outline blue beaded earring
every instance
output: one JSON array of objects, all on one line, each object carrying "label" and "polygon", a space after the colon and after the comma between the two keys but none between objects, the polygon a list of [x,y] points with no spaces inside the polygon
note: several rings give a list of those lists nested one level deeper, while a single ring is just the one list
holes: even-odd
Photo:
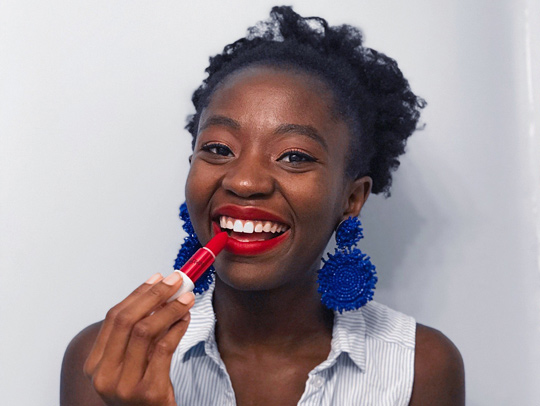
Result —
[{"label": "blue beaded earring", "polygon": [[357,242],[363,238],[361,223],[357,217],[351,217],[340,223],[336,231],[336,238],[337,246],[334,255],[328,253],[328,259],[322,259],[324,265],[318,272],[319,293],[321,293],[321,301],[327,308],[341,312],[357,309],[363,306],[373,298],[373,293],[377,279],[375,267],[371,262],[369,257],[362,253],[356,246]]},{"label": "blue beaded earring", "polygon": [[[180,269],[195,252],[202,247],[197,237],[189,216],[186,203],[184,202],[180,207],[180,217],[184,223],[182,227],[187,234],[175,260],[174,269]],[[200,294],[209,289],[209,288],[213,281],[213,275],[215,271],[214,267],[212,265],[195,283],[194,293]]]}]

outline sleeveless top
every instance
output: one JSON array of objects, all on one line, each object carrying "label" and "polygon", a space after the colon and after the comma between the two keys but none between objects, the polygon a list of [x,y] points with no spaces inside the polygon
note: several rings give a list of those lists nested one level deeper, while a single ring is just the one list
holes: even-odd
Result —
[{"label": "sleeveless top", "polygon": [[[327,359],[309,373],[304,392],[298,405],[322,405],[403,406],[408,405],[411,397],[414,374],[414,357],[416,324],[414,319],[376,302],[371,301],[360,309],[343,313],[335,312],[331,349]],[[215,316],[212,304],[213,286],[198,297],[191,311],[191,322],[172,358],[170,374],[178,406],[234,406],[236,402],[230,378],[218,351],[215,336]]]}]

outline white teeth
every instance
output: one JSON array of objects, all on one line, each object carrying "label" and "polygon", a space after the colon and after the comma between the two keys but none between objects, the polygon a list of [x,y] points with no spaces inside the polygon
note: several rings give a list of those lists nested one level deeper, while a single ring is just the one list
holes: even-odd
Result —
[{"label": "white teeth", "polygon": [[220,227],[223,229],[227,229],[232,230],[235,232],[249,233],[250,234],[255,232],[256,233],[266,232],[279,233],[287,230],[287,226],[277,223],[269,221],[245,220],[240,220],[225,216],[221,216],[219,220]]},{"label": "white teeth", "polygon": [[234,226],[233,231],[238,232],[242,232],[243,230],[243,225],[241,221],[240,220],[236,220],[234,223]]},{"label": "white teeth", "polygon": [[253,233],[254,229],[254,225],[253,222],[249,221],[246,221],[243,228],[243,232],[246,233]]}]

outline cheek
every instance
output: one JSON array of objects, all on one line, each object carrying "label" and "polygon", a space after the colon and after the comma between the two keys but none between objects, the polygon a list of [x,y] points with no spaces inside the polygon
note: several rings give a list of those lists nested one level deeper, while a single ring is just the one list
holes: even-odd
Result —
[{"label": "cheek", "polygon": [[297,204],[304,208],[305,214],[311,216],[316,216],[326,212],[326,217],[332,217],[338,205],[341,200],[341,196],[343,192],[341,184],[330,171],[324,171],[321,173],[315,173],[311,176],[307,176],[304,179],[298,180],[291,184],[289,189],[291,198],[295,200]]},{"label": "cheek", "polygon": [[208,216],[207,210],[209,201],[215,188],[215,180],[211,178],[211,173],[205,171],[199,163],[193,163],[187,177],[185,189],[186,202],[192,223],[199,238],[203,239],[202,237],[206,235],[206,230],[204,230],[204,221]]},{"label": "cheek", "polygon": [[201,196],[204,192],[203,193],[203,188],[197,186],[202,184],[203,178],[199,177],[195,165],[191,165],[187,178],[185,187],[185,191],[186,201],[191,214],[194,206],[198,206],[197,201],[199,201]]},{"label": "cheek", "polygon": [[329,239],[341,215],[341,201],[340,197],[342,192],[336,181],[328,177],[315,177],[311,181],[297,182],[294,187],[291,187],[288,199],[297,214],[299,223],[303,224],[301,239],[309,240],[314,244],[320,245],[322,241]]}]

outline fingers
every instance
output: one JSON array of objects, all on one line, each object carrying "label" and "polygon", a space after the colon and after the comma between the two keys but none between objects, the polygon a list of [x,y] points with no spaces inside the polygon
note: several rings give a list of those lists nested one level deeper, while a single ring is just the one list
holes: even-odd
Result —
[{"label": "fingers", "polygon": [[178,345],[181,339],[184,335],[188,327],[191,318],[190,313],[186,313],[182,319],[171,327],[165,336],[156,343],[152,356],[147,366],[143,379],[143,381],[152,382],[158,377],[158,382],[168,382],[169,378],[170,368],[172,356]]},{"label": "fingers", "polygon": [[166,278],[156,283],[142,293],[135,295],[138,297],[133,301],[128,301],[127,305],[116,312],[114,312],[111,320],[107,320],[112,326],[103,353],[101,362],[104,368],[114,368],[122,362],[134,325],[147,316],[153,311],[157,309],[175,292],[176,292],[182,283],[182,279],[179,273],[174,272]]},{"label": "fingers", "polygon": [[190,292],[167,304],[167,300],[181,287],[183,281],[180,273],[174,272],[164,279],[160,274],[156,274],[108,312],[93,349],[85,365],[85,373],[91,378],[95,390],[106,402],[131,404],[131,400],[145,399],[151,395],[162,400],[167,399],[167,404],[174,404],[174,396],[168,370],[174,352],[189,323],[189,310],[194,304],[194,295]]},{"label": "fingers", "polygon": [[[193,306],[195,298],[191,292],[181,296],[150,316],[145,318],[137,323],[133,328],[125,354],[120,382],[127,387],[135,387],[141,381],[147,370],[149,351],[152,351],[151,360],[156,357],[161,358],[161,354],[172,347],[172,351],[168,355],[170,364],[170,358],[187,327],[189,318],[189,309]],[[171,337],[171,331],[175,332]],[[168,376],[168,371],[164,381]]]},{"label": "fingers", "polygon": [[144,283],[137,288],[124,300],[109,310],[104,321],[90,354],[85,363],[84,370],[85,374],[89,377],[93,374],[97,365],[101,359],[112,329],[114,325],[114,321],[119,313],[128,306],[134,302],[143,294],[149,290],[154,285],[163,279],[163,276],[159,273],[157,273],[152,276]]}]

